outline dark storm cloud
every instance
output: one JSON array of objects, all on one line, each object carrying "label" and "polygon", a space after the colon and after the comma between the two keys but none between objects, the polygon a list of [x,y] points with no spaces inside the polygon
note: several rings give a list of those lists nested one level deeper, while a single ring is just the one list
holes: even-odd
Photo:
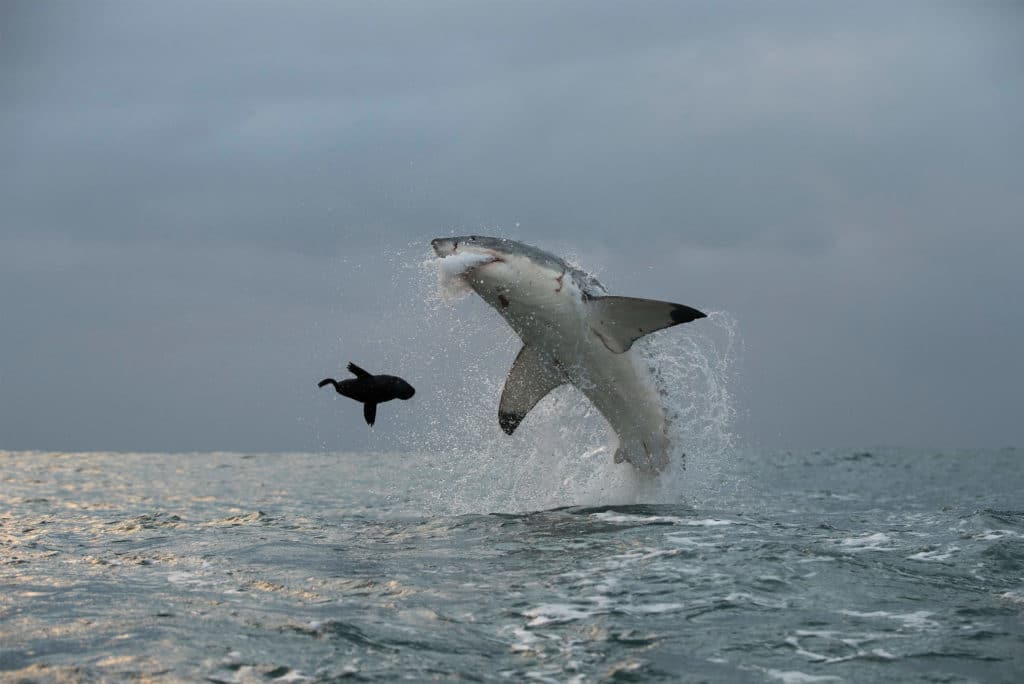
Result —
[{"label": "dark storm cloud", "polygon": [[[749,439],[774,444],[1003,444],[1024,438],[1011,405],[1022,375],[1016,347],[1024,322],[1010,292],[1021,291],[1022,226],[1019,11],[1000,6],[659,3],[303,3],[5,3],[0,30],[0,181],[0,303],[5,319],[0,344],[0,447],[285,449],[319,447],[315,428],[337,418],[304,383],[348,358],[402,358],[396,350],[415,337],[392,311],[423,295],[395,281],[406,271],[389,254],[451,230],[502,232],[573,254],[617,289],[733,312],[748,345],[741,387]],[[339,446],[362,446],[357,416],[344,415]]]}]

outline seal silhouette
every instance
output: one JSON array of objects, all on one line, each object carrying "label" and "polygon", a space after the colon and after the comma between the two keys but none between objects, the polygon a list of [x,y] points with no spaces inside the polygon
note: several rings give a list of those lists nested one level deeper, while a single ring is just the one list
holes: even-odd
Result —
[{"label": "seal silhouette", "polygon": [[390,375],[374,375],[350,362],[346,368],[356,377],[338,381],[331,378],[325,378],[318,383],[318,387],[324,387],[332,383],[337,393],[363,403],[364,418],[369,426],[374,425],[378,404],[395,399],[408,400],[415,394],[414,388],[402,378]]}]

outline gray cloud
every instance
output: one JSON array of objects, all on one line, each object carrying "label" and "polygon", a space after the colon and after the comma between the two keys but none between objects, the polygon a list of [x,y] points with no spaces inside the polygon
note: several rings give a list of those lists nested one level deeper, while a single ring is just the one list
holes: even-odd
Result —
[{"label": "gray cloud", "polygon": [[[5,4],[0,39],[0,151],[9,162],[0,167],[0,312],[0,447],[300,450],[373,444],[353,417],[308,387],[345,359],[399,363],[411,344],[442,354],[453,338],[448,325],[417,310],[421,279],[404,266],[430,237],[453,230],[509,234],[575,256],[619,291],[678,300],[736,315],[747,350],[740,379],[745,437],[768,445],[855,444],[999,445],[1023,441],[1013,399],[1024,375],[1016,348],[1024,327],[1013,293],[1022,291],[1022,178],[1020,12],[1009,6],[861,5],[850,8],[796,3],[767,7],[713,3],[405,4]],[[487,346],[507,333],[475,329],[471,339]],[[419,417],[407,410],[394,419],[414,430]],[[429,370],[458,372],[454,359]],[[418,380],[444,387],[444,375]],[[467,301],[469,317],[487,315]]]}]

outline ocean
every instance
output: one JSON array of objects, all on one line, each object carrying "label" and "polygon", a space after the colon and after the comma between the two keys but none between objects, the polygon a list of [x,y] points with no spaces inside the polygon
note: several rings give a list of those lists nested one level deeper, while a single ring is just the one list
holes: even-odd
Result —
[{"label": "ocean", "polygon": [[[610,477],[573,488],[583,469],[530,477],[535,461],[496,464],[493,453],[372,453],[235,454],[0,452],[0,679],[7,681],[128,681],[292,682],[305,681],[780,682],[1020,682],[1024,676],[1024,474],[1019,450],[978,451],[842,450],[774,452],[734,448],[713,468],[696,453],[668,488],[646,492]],[[600,450],[576,458],[598,472],[611,472],[610,455]]]},{"label": "ocean", "polygon": [[[320,448],[314,453],[0,453],[0,679],[19,681],[181,681],[236,682],[362,681],[717,682],[1021,682],[1024,676],[1024,454],[1017,450],[975,451],[878,449],[779,452],[750,448],[735,433],[737,363],[743,347],[734,318],[720,311],[695,324],[643,337],[633,346],[637,364],[646,364],[668,419],[673,466],[654,481],[613,460],[615,438],[582,393],[563,385],[539,403],[512,437],[503,434],[494,415],[505,372],[520,343],[484,306],[453,308],[466,290],[443,271],[433,300],[408,299],[411,339],[383,350],[382,368],[415,369],[424,379],[408,406],[385,405],[380,424],[368,433],[370,450],[337,452],[350,437],[340,421],[304,419]],[[437,265],[406,258],[421,293],[438,277]],[[322,394],[311,377],[302,384],[319,399],[358,413],[351,401]]]}]

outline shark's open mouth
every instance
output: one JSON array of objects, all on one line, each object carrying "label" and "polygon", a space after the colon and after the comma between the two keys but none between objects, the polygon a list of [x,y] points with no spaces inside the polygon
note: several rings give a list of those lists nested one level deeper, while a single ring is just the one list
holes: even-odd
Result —
[{"label": "shark's open mouth", "polygon": [[464,275],[468,272],[484,265],[502,260],[497,255],[466,252],[460,253],[456,252],[447,256],[440,258],[438,267],[443,277],[456,277]]},{"label": "shark's open mouth", "polygon": [[464,276],[476,269],[491,263],[502,261],[497,255],[468,252],[457,252],[434,260],[438,268],[439,290],[444,300],[453,301],[459,298],[471,290]]}]

